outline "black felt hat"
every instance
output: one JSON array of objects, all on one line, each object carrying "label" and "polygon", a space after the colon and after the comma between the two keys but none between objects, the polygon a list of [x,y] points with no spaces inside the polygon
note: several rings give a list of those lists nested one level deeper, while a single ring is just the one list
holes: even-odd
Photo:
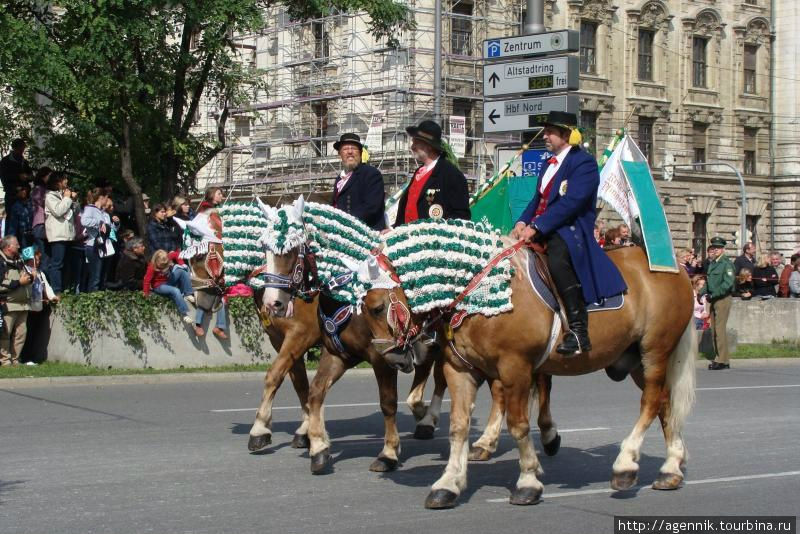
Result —
[{"label": "black felt hat", "polygon": [[363,146],[360,139],[359,135],[355,133],[345,133],[341,135],[339,141],[335,142],[333,145],[334,150],[338,151],[343,144],[353,144],[357,146],[361,150],[363,150]]},{"label": "black felt hat", "polygon": [[442,137],[442,128],[435,122],[430,120],[426,120],[421,122],[418,126],[412,126],[406,128],[408,135],[429,145],[440,152],[443,152]]}]

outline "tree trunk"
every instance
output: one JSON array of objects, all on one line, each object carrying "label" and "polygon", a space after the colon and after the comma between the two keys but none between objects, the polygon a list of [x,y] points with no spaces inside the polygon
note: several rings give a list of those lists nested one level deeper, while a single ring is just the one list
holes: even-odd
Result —
[{"label": "tree trunk", "polygon": [[130,123],[128,118],[121,118],[121,131],[122,135],[119,143],[121,166],[121,175],[131,194],[134,202],[134,211],[138,233],[143,239],[146,235],[146,217],[141,187],[136,181],[133,174],[130,141]]}]

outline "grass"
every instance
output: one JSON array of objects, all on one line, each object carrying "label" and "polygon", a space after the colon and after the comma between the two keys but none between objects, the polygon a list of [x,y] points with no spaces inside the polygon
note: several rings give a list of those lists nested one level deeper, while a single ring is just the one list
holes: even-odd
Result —
[{"label": "grass", "polygon": [[[209,367],[201,367],[166,369],[143,369],[99,368],[81,364],[58,362],[45,362],[36,366],[21,365],[13,367],[0,367],[0,379],[7,378],[59,377],[78,376],[108,376],[131,375],[180,374],[201,373],[222,373],[265,372],[270,368],[269,364],[236,365]],[[307,361],[306,369],[317,369],[318,361]],[[361,368],[369,368],[369,363],[363,362],[356,367]]]},{"label": "grass", "polygon": [[[770,344],[739,344],[735,352],[731,353],[731,358],[736,359],[771,358],[795,358],[800,357],[800,343],[784,342],[774,342]],[[713,359],[713,355],[704,353],[701,355],[708,359]]]}]

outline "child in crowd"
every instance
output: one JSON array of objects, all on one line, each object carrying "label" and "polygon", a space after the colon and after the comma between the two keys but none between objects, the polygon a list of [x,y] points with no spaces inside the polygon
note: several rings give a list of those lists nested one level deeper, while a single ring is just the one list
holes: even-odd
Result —
[{"label": "child in crowd", "polygon": [[737,286],[739,294],[742,300],[749,300],[752,298],[753,290],[753,279],[752,272],[749,268],[744,268],[739,271],[739,275],[737,277]]},{"label": "child in crowd", "polygon": [[692,276],[692,283],[694,294],[694,319],[696,330],[704,330],[708,328],[708,321],[710,316],[709,311],[709,306],[706,295],[700,295],[701,290],[705,286],[706,282],[704,276]]},{"label": "child in crowd", "polygon": [[195,321],[189,314],[189,309],[186,302],[195,303],[193,290],[188,272],[184,263],[179,257],[179,251],[166,252],[165,250],[160,249],[154,252],[144,277],[143,288],[144,296],[148,297],[151,291],[155,293],[172,299],[179,311],[183,321],[191,326]]}]

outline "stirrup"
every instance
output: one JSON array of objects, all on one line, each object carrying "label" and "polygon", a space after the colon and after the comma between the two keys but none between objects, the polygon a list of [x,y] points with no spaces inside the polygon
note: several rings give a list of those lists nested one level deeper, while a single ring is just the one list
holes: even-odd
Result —
[{"label": "stirrup", "polygon": [[564,335],[562,342],[556,347],[556,352],[566,357],[579,355],[583,353],[591,350],[591,346],[587,338],[587,342],[582,345],[580,341],[580,337],[573,331],[569,329]]}]

